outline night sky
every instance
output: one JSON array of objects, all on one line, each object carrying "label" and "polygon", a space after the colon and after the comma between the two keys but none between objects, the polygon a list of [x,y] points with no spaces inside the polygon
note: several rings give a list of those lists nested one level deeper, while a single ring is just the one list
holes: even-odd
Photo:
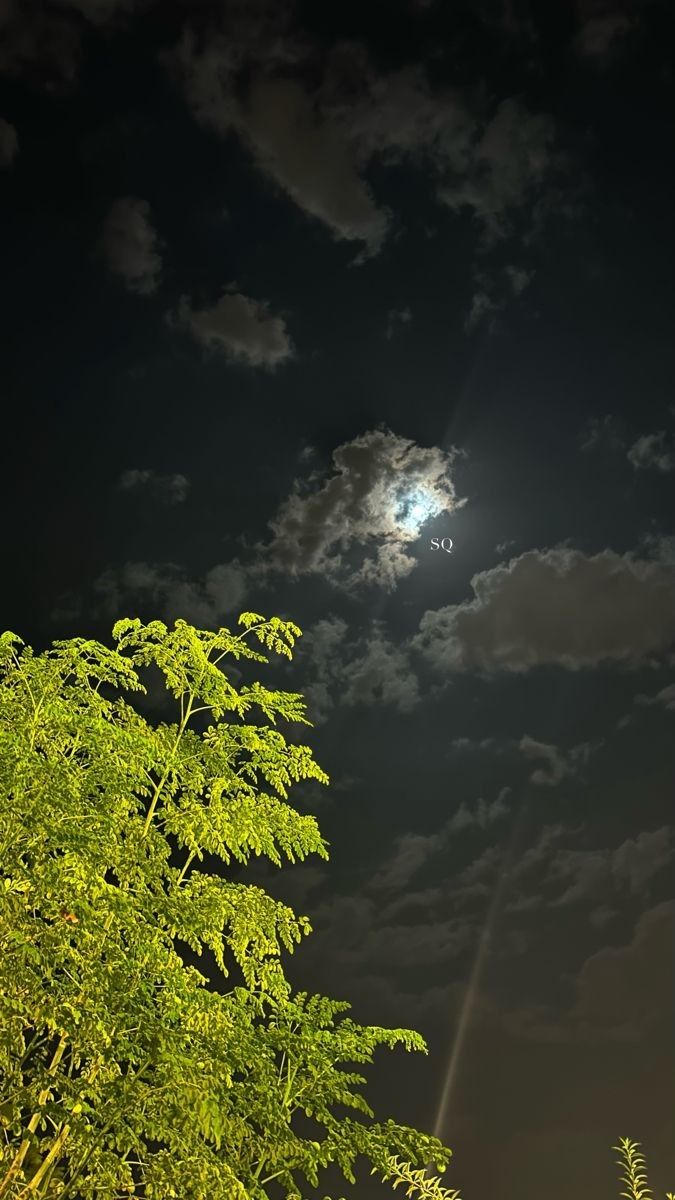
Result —
[{"label": "night sky", "polygon": [[[285,963],[294,986],[350,1000],[356,1020],[419,1029],[430,1055],[381,1052],[365,1092],[377,1113],[439,1134],[455,1152],[445,1180],[468,1200],[569,1200],[572,1194],[610,1200],[620,1193],[613,1143],[625,1135],[641,1141],[656,1196],[675,1186],[675,523],[673,52],[675,9],[667,0],[360,0],[221,0],[0,0],[0,155],[3,451],[2,623],[38,647],[79,634],[107,639],[118,616],[185,618],[202,628],[233,624],[242,609],[293,619],[305,631],[293,663],[260,668],[264,683],[305,693],[315,729],[304,731],[332,785],[297,788],[297,805],[316,814],[332,857],[293,868],[252,867],[246,874],[310,917],[314,931]],[[345,1195],[367,1200],[387,1193],[368,1177]],[[163,695],[148,700],[162,720]]]}]

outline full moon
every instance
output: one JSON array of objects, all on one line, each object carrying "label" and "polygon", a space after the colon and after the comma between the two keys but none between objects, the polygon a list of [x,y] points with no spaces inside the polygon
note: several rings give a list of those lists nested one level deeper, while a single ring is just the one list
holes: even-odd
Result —
[{"label": "full moon", "polygon": [[417,533],[419,529],[437,510],[437,505],[429,494],[420,490],[404,496],[399,503],[397,516],[406,532]]}]

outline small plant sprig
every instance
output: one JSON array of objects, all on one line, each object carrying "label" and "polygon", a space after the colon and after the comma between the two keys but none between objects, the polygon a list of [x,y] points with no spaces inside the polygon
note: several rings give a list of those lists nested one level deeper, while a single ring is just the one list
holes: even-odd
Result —
[{"label": "small plant sprig", "polygon": [[[647,1186],[646,1167],[646,1161],[639,1148],[640,1144],[628,1138],[619,1138],[619,1144],[611,1147],[620,1153],[621,1157],[618,1161],[619,1166],[624,1167],[626,1173],[621,1178],[621,1182],[625,1183],[629,1190],[620,1194],[628,1200],[650,1200],[652,1190]],[[666,1192],[666,1200],[675,1200],[675,1194],[671,1192]]]},{"label": "small plant sprig", "polygon": [[[384,1181],[393,1180],[391,1188],[396,1189],[400,1183],[409,1184],[405,1194],[409,1197],[417,1196],[417,1200],[460,1200],[460,1194],[457,1190],[445,1188],[436,1177],[429,1177],[424,1169],[414,1169],[407,1163],[400,1160],[398,1156],[390,1156],[388,1162],[388,1169],[380,1175]],[[376,1168],[372,1168],[371,1174],[375,1173]]]}]

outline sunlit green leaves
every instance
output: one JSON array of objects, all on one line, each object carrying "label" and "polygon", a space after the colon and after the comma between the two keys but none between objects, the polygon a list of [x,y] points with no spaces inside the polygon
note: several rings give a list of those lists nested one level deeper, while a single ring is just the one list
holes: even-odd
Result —
[{"label": "sunlit green leaves", "polygon": [[[244,612],[239,632],[198,630],[184,622],[120,620],[113,629],[115,649],[78,637],[36,655],[13,633],[0,636],[0,1124],[0,1200],[17,1200],[39,1191],[41,1200],[116,1200],[125,1195],[155,1200],[266,1200],[271,1183],[304,1200],[305,1181],[316,1188],[321,1169],[336,1161],[351,1180],[358,1155],[365,1155],[384,1178],[398,1155],[401,1175],[432,1159],[443,1166],[450,1153],[436,1139],[390,1122],[375,1124],[355,1064],[370,1063],[378,1045],[425,1052],[424,1040],[411,1031],[358,1026],[347,1017],[348,1003],[291,991],[281,962],[311,930],[309,920],[227,870],[262,855],[278,866],[328,852],[313,815],[301,815],[288,801],[294,785],[303,780],[329,781],[307,747],[285,739],[280,722],[308,723],[302,695],[228,679],[227,660],[265,664],[269,652],[289,658],[301,630],[290,622]],[[169,718],[153,725],[132,704],[148,667],[160,671],[175,708]],[[295,1127],[295,1113],[312,1122],[315,1137],[302,1136]],[[424,1196],[417,1176],[404,1176]]]}]

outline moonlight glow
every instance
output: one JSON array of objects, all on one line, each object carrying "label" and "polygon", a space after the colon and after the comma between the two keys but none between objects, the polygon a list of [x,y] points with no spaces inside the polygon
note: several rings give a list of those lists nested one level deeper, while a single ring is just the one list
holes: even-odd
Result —
[{"label": "moonlight glow", "polygon": [[416,534],[425,522],[439,511],[439,504],[430,493],[424,490],[416,490],[405,496],[400,500],[397,515],[402,527],[407,533]]}]

